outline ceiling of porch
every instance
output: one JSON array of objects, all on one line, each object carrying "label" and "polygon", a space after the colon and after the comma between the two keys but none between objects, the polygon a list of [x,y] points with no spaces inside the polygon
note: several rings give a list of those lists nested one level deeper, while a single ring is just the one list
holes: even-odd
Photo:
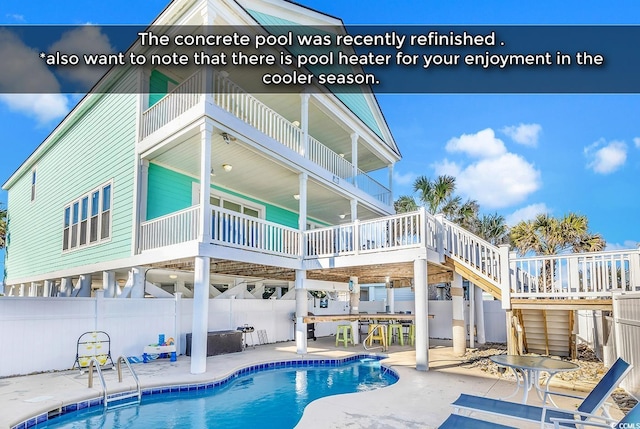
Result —
[{"label": "ceiling of porch", "polygon": [[[282,163],[266,157],[239,140],[233,140],[227,145],[218,131],[213,133],[211,163],[213,172],[211,179],[212,184],[231,191],[296,212],[299,208],[299,201],[293,197],[300,193],[298,174]],[[329,188],[310,178],[307,189],[308,201],[307,211],[310,218],[331,225],[350,221],[350,201]],[[193,136],[180,143],[168,147],[161,153],[155,155],[150,161],[198,179],[199,175],[200,143],[198,136]],[[358,209],[358,218],[362,220],[371,219],[381,215],[360,205]],[[232,166],[230,172],[223,169],[224,164]],[[346,215],[343,220],[340,215]]]}]

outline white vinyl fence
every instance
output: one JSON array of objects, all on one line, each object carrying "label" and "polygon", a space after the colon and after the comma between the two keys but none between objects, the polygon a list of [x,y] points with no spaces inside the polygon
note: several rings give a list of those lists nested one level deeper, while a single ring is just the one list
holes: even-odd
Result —
[{"label": "white vinyl fence", "polygon": [[622,358],[634,366],[631,371],[620,385],[636,397],[640,394],[640,293],[630,293],[628,294],[613,294],[613,337],[617,356]]},{"label": "white vinyl fence", "polygon": [[[96,330],[106,331],[111,339],[111,355],[114,360],[120,356],[141,356],[144,346],[158,342],[158,334],[175,338],[180,355],[186,352],[186,334],[191,332],[192,320],[192,299],[158,299],[70,298],[4,297],[0,299],[0,343],[3,352],[0,356],[0,377],[71,368],[75,360],[78,339],[83,333]],[[292,317],[295,311],[295,300],[210,299],[208,331],[231,330],[247,324],[258,330],[266,330],[268,343],[287,341],[294,339],[294,327]],[[451,338],[452,326],[451,301],[429,301],[429,313],[435,316],[429,323],[431,338]],[[506,342],[505,317],[499,301],[484,301],[487,342]],[[317,315],[349,313],[348,302],[329,300],[327,308],[320,308],[319,300],[309,299],[309,311]],[[315,324],[316,337],[335,335],[337,321]],[[360,312],[372,312],[383,311],[383,301],[373,302],[361,302]],[[396,311],[414,311],[413,301],[396,302]],[[257,331],[252,336],[247,336],[247,344],[258,343]]]}]

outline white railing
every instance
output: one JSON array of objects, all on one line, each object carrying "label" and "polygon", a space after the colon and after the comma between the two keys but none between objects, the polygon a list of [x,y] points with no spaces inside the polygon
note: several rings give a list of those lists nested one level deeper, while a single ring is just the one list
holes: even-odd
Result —
[{"label": "white railing", "polygon": [[474,234],[445,219],[442,219],[443,249],[446,255],[457,260],[469,268],[473,269],[475,273],[479,275],[500,288],[500,274],[501,260],[499,248],[480,238]]},{"label": "white railing", "polygon": [[421,211],[389,216],[370,221],[356,222],[331,227],[321,228],[305,231],[306,257],[320,257],[366,253],[370,253],[424,246],[429,241],[425,236],[424,215]]},{"label": "white railing", "polygon": [[320,166],[342,179],[354,185],[354,168],[352,163],[333,151],[313,137],[309,136],[308,141],[308,145],[309,159]]},{"label": "white railing", "polygon": [[517,258],[511,262],[513,276],[511,280],[511,297],[516,298],[536,297],[557,298],[578,298],[589,297],[611,298],[611,291],[630,291],[640,286],[637,282],[640,278],[633,278],[640,274],[636,272],[638,264],[638,251],[630,250],[628,251],[611,251]]},{"label": "white railing", "polygon": [[[214,72],[213,99],[217,105],[290,149],[304,155],[303,144],[303,133],[301,129],[273,110],[247,92],[220,72]],[[311,136],[308,136],[307,155],[309,159],[334,175],[361,189],[387,205],[391,205],[391,191],[385,187],[361,170],[355,171],[353,164]]]},{"label": "white railing", "polygon": [[222,72],[214,72],[214,79],[213,96],[215,104],[234,115],[270,137],[296,152],[302,153],[302,130],[294,125],[285,118],[248,93],[234,82],[223,76]]},{"label": "white railing", "polygon": [[198,235],[199,206],[192,206],[192,207],[151,220],[141,223],[140,230],[140,242],[139,247],[141,251],[172,245],[197,239]]},{"label": "white railing", "polygon": [[200,71],[193,74],[143,113],[140,126],[140,138],[144,139],[188,110],[199,102],[203,89],[202,78],[203,74]]},{"label": "white railing", "polygon": [[366,173],[359,169],[357,169],[357,176],[356,174],[354,185],[358,188],[362,190],[366,193],[373,196],[378,200],[388,205],[392,205],[391,196],[390,190],[381,184],[371,177]]},{"label": "white railing", "polygon": [[299,257],[301,253],[301,235],[299,230],[232,211],[215,207],[212,211],[212,242],[232,247],[256,250],[263,252],[286,256]]}]

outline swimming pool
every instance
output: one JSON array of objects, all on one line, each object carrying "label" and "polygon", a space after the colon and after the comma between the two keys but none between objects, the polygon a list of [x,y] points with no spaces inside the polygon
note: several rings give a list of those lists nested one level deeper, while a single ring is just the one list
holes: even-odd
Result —
[{"label": "swimming pool", "polygon": [[326,396],[377,389],[395,383],[398,378],[394,372],[380,365],[379,358],[357,356],[342,360],[309,360],[263,364],[241,370],[224,380],[202,386],[186,386],[162,388],[146,391],[141,404],[118,408],[111,408],[105,413],[101,405],[65,414],[38,425],[37,428],[62,429],[95,427],[114,428],[187,428],[204,429],[222,427],[230,429],[251,427],[270,428],[293,428],[301,418],[305,406],[315,399]]}]

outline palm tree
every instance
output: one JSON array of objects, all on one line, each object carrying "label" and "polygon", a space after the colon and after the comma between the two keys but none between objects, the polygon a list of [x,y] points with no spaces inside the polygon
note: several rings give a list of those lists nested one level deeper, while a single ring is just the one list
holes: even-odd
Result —
[{"label": "palm tree", "polygon": [[394,203],[394,208],[397,213],[403,213],[415,211],[418,209],[418,205],[413,197],[405,195],[399,197]]},{"label": "palm tree", "polygon": [[6,224],[7,210],[0,207],[0,248],[4,248],[6,243]]},{"label": "palm tree", "polygon": [[[555,218],[545,214],[539,214],[535,219],[518,223],[511,229],[510,236],[512,244],[521,255],[531,252],[541,255],[554,255],[568,251],[579,252],[602,251],[607,244],[600,234],[595,234],[588,231],[588,221],[586,216],[570,213],[561,218]],[[540,270],[540,280],[547,291],[551,288],[556,272],[556,260],[549,259],[544,261],[544,265]]]},{"label": "palm tree", "polygon": [[416,179],[414,183],[414,191],[419,193],[419,199],[425,206],[428,212],[432,214],[440,213],[447,202],[452,196],[455,189],[455,177],[444,175],[432,180],[425,176],[421,176]]},{"label": "palm tree", "polygon": [[600,234],[595,234],[588,231],[588,221],[586,216],[570,213],[562,218],[555,218],[545,214],[539,214],[534,220],[523,221],[511,228],[510,237],[514,246],[521,255],[531,252],[540,255],[553,255],[570,250],[574,252],[599,251],[605,249],[606,243]]},{"label": "palm tree", "polygon": [[504,217],[495,213],[487,215],[484,214],[477,218],[477,222],[473,231],[477,235],[494,245],[505,244],[509,242],[508,232],[508,228]]}]

